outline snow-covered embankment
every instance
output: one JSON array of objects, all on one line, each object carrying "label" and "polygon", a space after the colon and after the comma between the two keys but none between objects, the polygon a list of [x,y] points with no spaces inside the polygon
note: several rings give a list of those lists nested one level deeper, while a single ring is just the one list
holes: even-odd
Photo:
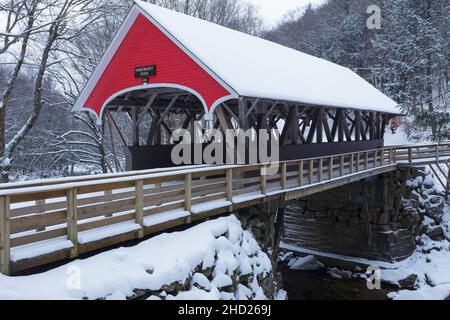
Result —
[{"label": "snow-covered embankment", "polygon": [[270,259],[262,250],[250,232],[243,230],[239,221],[234,215],[206,222],[181,232],[160,235],[145,241],[133,247],[121,248],[102,253],[84,260],[79,260],[41,274],[21,277],[7,277],[0,274],[0,299],[130,299],[138,295],[158,299],[269,299],[274,298],[271,273],[272,267]]}]

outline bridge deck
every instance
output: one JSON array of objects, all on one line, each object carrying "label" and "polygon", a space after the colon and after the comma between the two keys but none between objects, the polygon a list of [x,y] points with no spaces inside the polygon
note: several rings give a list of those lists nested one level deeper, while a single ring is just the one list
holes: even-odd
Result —
[{"label": "bridge deck", "polygon": [[400,165],[417,165],[416,160],[427,165],[430,157],[434,155],[434,162],[446,161],[450,156],[450,145],[393,147],[326,157],[282,162],[278,164],[281,168],[276,175],[268,176],[261,174],[267,171],[268,164],[245,166],[209,166],[169,169],[162,171],[148,170],[142,172],[60,179],[27,183],[4,185],[0,187],[0,260],[2,273],[16,272],[102,248],[192,222],[231,212],[243,208],[276,200],[283,202],[300,198],[394,170]]}]

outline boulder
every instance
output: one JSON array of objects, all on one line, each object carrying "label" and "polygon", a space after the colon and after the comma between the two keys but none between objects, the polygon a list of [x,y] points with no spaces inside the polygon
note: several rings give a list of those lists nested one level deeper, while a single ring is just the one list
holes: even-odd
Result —
[{"label": "boulder", "polygon": [[305,256],[307,257],[300,258],[294,263],[292,264],[291,268],[292,270],[305,271],[316,271],[325,268],[325,266],[313,256]]},{"label": "boulder", "polygon": [[407,278],[400,281],[399,282],[401,289],[412,290],[416,289],[415,288],[415,284],[418,277],[416,274],[413,274],[408,277]]},{"label": "boulder", "polygon": [[442,223],[443,219],[443,214],[444,216],[443,210],[438,208],[439,207],[433,207],[428,210],[427,210],[425,214],[429,217],[431,218],[438,224]]},{"label": "boulder", "polygon": [[279,259],[279,261],[284,262],[289,260],[294,256],[293,252],[289,252],[282,254]]},{"label": "boulder", "polygon": [[433,178],[429,175],[427,176],[426,176],[423,182],[423,186],[428,189],[433,189],[434,187],[434,182]]},{"label": "boulder", "polygon": [[430,198],[429,202],[434,205],[443,205],[444,203],[443,199],[440,197],[437,196]]},{"label": "boulder", "polygon": [[433,240],[438,241],[443,240],[444,238],[444,233],[445,233],[444,229],[440,226],[430,229],[427,233],[427,236]]},{"label": "boulder", "polygon": [[341,270],[337,268],[329,268],[327,272],[333,279],[337,280],[341,280],[343,279],[348,280],[352,279],[352,273],[351,271]]}]

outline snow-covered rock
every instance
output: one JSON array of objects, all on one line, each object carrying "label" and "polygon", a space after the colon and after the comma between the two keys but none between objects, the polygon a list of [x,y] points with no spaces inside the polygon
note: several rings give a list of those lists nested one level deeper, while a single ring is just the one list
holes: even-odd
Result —
[{"label": "snow-covered rock", "polygon": [[293,270],[306,271],[314,271],[319,270],[325,268],[325,265],[324,265],[313,256],[311,255],[301,258],[297,259],[292,265],[290,268]]},{"label": "snow-covered rock", "polygon": [[44,273],[27,276],[11,277],[0,275],[0,299],[128,299],[138,296],[153,299],[272,299],[276,297],[277,291],[269,292],[272,287],[266,283],[273,283],[271,262],[267,254],[262,251],[250,232],[243,230],[238,219],[233,215],[203,223],[181,232],[158,235],[135,246],[107,251],[83,260],[77,260]]}]

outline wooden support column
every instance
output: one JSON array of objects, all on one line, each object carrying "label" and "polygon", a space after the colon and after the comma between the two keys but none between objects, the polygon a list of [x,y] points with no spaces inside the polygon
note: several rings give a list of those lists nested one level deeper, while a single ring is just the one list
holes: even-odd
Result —
[{"label": "wooden support column", "polygon": [[323,123],[323,128],[325,132],[327,139],[328,143],[332,143],[334,142],[334,138],[330,129],[328,121],[329,120],[328,115],[328,113],[324,111],[322,123]]},{"label": "wooden support column", "polygon": [[0,273],[6,275],[10,275],[10,201],[9,197],[5,196],[0,196]]},{"label": "wooden support column", "polygon": [[192,187],[192,174],[186,174],[185,177],[185,191],[184,189],[185,198],[184,196],[185,211],[191,212],[192,206],[192,199],[191,195],[192,195],[191,191]]},{"label": "wooden support column", "polygon": [[77,199],[77,189],[71,189],[66,191],[67,215],[67,235],[68,239],[73,243],[73,247],[70,252],[70,257],[73,258],[78,255],[78,234]]},{"label": "wooden support column", "polygon": [[382,121],[380,113],[377,112],[375,115],[375,138],[377,139],[381,139],[381,129]]},{"label": "wooden support column", "polygon": [[232,201],[233,195],[233,173],[232,169],[227,169],[226,174],[226,189],[227,199],[228,201]]},{"label": "wooden support column", "polygon": [[[296,107],[292,106],[289,110],[287,118],[285,119],[285,123],[280,139],[280,145],[285,145],[290,135],[292,135],[292,128],[294,125],[296,116],[298,116],[297,112]],[[298,137],[298,133],[296,137],[292,137],[292,141],[296,141],[297,136]],[[298,126],[298,120],[297,122],[297,128]]]},{"label": "wooden support column", "polygon": [[299,170],[297,171],[299,171],[298,182],[300,187],[303,186],[303,182],[304,168],[304,162],[301,160],[298,165],[299,166]]},{"label": "wooden support column", "polygon": [[375,138],[375,113],[373,112],[369,112],[369,136],[370,140],[374,140]]},{"label": "wooden support column", "polygon": [[297,145],[298,143],[300,129],[299,131],[299,109],[297,105],[295,105],[291,107],[293,111],[292,110],[293,114],[291,128],[291,142],[293,145]]},{"label": "wooden support column", "polygon": [[288,163],[284,162],[280,165],[282,166],[281,171],[281,189],[283,190],[287,188],[287,164]]},{"label": "wooden support column", "polygon": [[361,111],[355,111],[355,120],[354,118],[355,125],[355,139],[356,141],[360,141],[361,139]]},{"label": "wooden support column", "polygon": [[247,101],[242,97],[241,96],[238,100],[239,116],[239,124],[241,129],[245,131],[248,130],[248,120],[246,116],[247,112]]},{"label": "wooden support column", "polygon": [[319,144],[323,143],[323,124],[325,112],[324,112],[323,108],[320,108],[318,112],[318,115],[316,129],[316,139]]},{"label": "wooden support column", "polygon": [[106,108],[106,113],[108,120],[108,121],[112,128],[116,136],[119,140],[122,145],[125,146],[127,145],[125,140],[116,123],[109,110],[107,109]]},{"label": "wooden support column", "polygon": [[139,116],[139,109],[138,107],[134,107],[133,109],[132,107],[132,119],[133,127],[133,137],[132,142],[133,140],[133,146],[139,146],[139,139],[140,133],[138,120]]},{"label": "wooden support column", "polygon": [[320,110],[316,110],[314,115],[313,118],[311,126],[309,132],[307,140],[308,145],[309,144],[313,143],[314,137],[316,134],[317,128],[317,124]]},{"label": "wooden support column", "polygon": [[232,129],[231,121],[228,119],[227,118],[224,112],[223,108],[221,108],[220,106],[216,108],[215,112],[221,128],[224,134],[225,134],[226,130]]},{"label": "wooden support column", "polygon": [[342,110],[338,110],[338,112],[339,114],[337,119],[338,123],[338,141],[340,142],[344,142],[344,122],[345,120],[344,115],[344,111]]},{"label": "wooden support column", "polygon": [[144,218],[143,209],[144,205],[143,196],[144,189],[143,188],[143,180],[139,180],[135,182],[135,219],[136,223],[140,225],[141,229],[139,230],[138,237],[141,238],[144,236]]},{"label": "wooden support column", "polygon": [[260,189],[262,194],[266,194],[267,192],[267,169],[265,165],[263,165],[260,170]]}]

